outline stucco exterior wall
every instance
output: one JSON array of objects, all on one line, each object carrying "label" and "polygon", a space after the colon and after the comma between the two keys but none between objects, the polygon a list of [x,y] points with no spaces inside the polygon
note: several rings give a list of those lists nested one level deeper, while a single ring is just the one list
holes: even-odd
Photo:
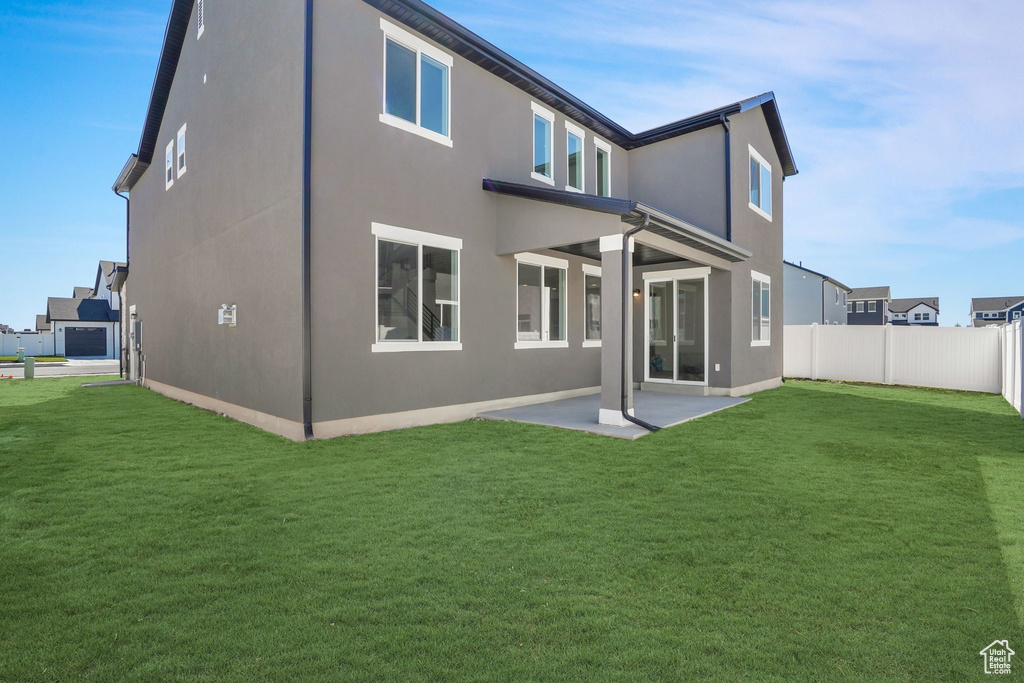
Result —
[{"label": "stucco exterior wall", "polygon": [[[290,420],[301,420],[300,249],[300,185],[303,29],[303,3],[268,0],[221,0],[206,4],[205,33],[198,39],[194,8],[166,109],[153,162],[131,192],[130,283],[127,305],[136,305],[143,330],[142,341],[147,379]],[[164,148],[187,123],[186,172],[165,191]],[[238,327],[218,326],[217,309],[224,303],[238,306]]]},{"label": "stucco exterior wall", "polygon": [[[731,117],[732,236],[734,242],[753,251],[753,256],[748,261],[735,264],[731,272],[732,360],[730,386],[744,386],[782,377],[783,370],[784,283],[783,272],[783,175],[782,168],[763,115],[759,108]],[[771,344],[767,346],[751,346],[752,329],[751,270],[771,277]],[[749,207],[749,144],[772,166],[772,220],[768,221]]]}]

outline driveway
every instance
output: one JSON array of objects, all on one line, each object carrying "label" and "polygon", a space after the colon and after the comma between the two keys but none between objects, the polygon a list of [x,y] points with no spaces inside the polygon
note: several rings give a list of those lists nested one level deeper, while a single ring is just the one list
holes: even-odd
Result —
[{"label": "driveway", "polygon": [[[118,360],[80,360],[70,359],[65,363],[54,364],[40,363],[36,364],[35,373],[36,378],[45,377],[103,375],[119,374],[120,366]],[[23,378],[24,374],[22,367],[2,367],[0,373],[3,377],[12,376],[16,378]]]}]

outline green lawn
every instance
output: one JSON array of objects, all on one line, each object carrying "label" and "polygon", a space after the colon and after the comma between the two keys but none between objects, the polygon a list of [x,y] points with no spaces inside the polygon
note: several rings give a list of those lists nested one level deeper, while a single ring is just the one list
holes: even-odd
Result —
[{"label": "green lawn", "polygon": [[1024,648],[1024,424],[1000,396],[802,382],[756,396],[747,404],[631,442],[554,429],[497,422],[474,422],[298,445],[129,385],[86,389],[70,379],[0,383],[0,680],[487,679],[491,680],[755,678],[960,680],[983,677],[979,650],[997,638]]},{"label": "green lawn", "polygon": [[[38,363],[50,363],[65,362],[68,360],[64,357],[48,356],[36,356],[34,360]],[[17,362],[17,356],[0,356],[0,363],[6,363]]]}]

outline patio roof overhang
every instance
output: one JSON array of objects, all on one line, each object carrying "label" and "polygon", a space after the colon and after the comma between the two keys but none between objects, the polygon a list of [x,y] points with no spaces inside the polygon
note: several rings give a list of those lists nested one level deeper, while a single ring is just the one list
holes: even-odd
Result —
[{"label": "patio roof overhang", "polygon": [[[649,249],[641,253],[660,250],[677,258],[689,258],[696,253],[705,254],[711,264],[726,267],[730,264],[748,260],[752,255],[751,251],[663,211],[643,203],[619,198],[599,196],[484,178],[481,185],[484,190],[507,196],[555,204],[561,206],[617,216],[624,226],[640,226],[649,218],[648,228],[636,236],[636,241],[645,244]],[[575,243],[573,253],[599,259],[599,252],[587,253],[586,244]],[[570,245],[538,245],[538,248],[558,248]]]}]

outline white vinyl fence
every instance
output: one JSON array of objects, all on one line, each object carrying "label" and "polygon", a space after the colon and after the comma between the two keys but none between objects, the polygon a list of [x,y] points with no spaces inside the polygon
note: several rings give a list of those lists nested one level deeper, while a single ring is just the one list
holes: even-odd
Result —
[{"label": "white vinyl fence", "polygon": [[784,327],[784,373],[787,377],[842,380],[931,387],[1001,394],[1020,411],[1021,405],[1022,345],[1021,323],[1001,327],[961,328],[894,326],[837,326],[801,325]]},{"label": "white vinyl fence", "polygon": [[0,333],[0,356],[16,356],[19,348],[24,348],[27,356],[54,356],[54,334],[43,334],[19,332],[21,333]]}]

